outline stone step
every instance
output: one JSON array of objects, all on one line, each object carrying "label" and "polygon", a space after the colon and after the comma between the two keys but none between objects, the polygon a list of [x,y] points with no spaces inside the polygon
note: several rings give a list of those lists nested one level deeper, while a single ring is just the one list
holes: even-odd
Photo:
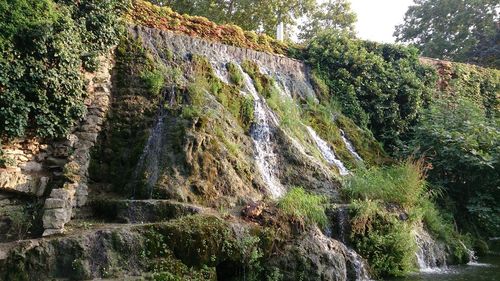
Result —
[{"label": "stone step", "polygon": [[202,212],[202,208],[193,205],[167,200],[107,200],[93,200],[88,203],[93,212],[93,217],[97,219],[101,219],[107,222],[126,223],[145,223],[166,221],[188,215],[198,214]]}]

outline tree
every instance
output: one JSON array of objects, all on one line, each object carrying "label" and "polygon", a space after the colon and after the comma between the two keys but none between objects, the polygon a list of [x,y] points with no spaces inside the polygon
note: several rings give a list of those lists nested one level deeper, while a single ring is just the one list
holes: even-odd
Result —
[{"label": "tree", "polygon": [[313,10],[305,24],[300,27],[299,39],[306,40],[310,40],[319,33],[325,30],[330,29],[340,30],[354,35],[354,24],[356,21],[356,14],[351,11],[351,5],[349,1],[345,0],[330,0],[330,1],[323,3]]},{"label": "tree", "polygon": [[239,26],[246,30],[262,31],[270,35],[274,36],[277,24],[282,20],[284,24],[291,25],[295,25],[298,18],[312,11],[316,5],[316,0],[260,0],[256,1],[252,0],[150,0],[152,3],[170,7],[180,13],[184,13],[192,15],[203,16],[219,24],[234,24]]},{"label": "tree", "polygon": [[455,205],[454,213],[458,223],[467,230],[478,230],[484,235],[497,236],[500,232],[500,188],[500,134],[498,119],[492,118],[487,118],[485,111],[481,106],[465,98],[457,97],[453,99],[437,99],[422,115],[420,121],[416,126],[413,139],[409,144],[410,149],[416,157],[425,157],[432,165],[433,169],[429,171],[429,179],[434,185],[442,186],[448,199],[452,199]]},{"label": "tree", "polygon": [[414,44],[425,56],[471,63],[475,63],[500,68],[500,48],[498,47],[500,39],[500,18],[499,14],[500,6],[498,0],[415,0],[415,5],[411,6],[405,16],[405,22],[401,25],[397,26],[394,34],[399,42]]}]

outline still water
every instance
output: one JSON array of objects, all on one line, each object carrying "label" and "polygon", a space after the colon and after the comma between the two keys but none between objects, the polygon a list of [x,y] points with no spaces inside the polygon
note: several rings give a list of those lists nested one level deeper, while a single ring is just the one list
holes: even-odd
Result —
[{"label": "still water", "polygon": [[491,256],[480,259],[477,263],[472,263],[468,265],[460,266],[451,266],[444,270],[436,272],[420,273],[403,278],[393,279],[388,279],[391,281],[500,281],[500,256]]}]

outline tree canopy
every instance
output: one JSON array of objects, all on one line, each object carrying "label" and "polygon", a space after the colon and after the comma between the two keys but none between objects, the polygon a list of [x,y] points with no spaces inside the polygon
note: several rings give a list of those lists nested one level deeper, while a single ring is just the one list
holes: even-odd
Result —
[{"label": "tree canopy", "polygon": [[155,4],[168,6],[180,13],[184,13],[192,15],[204,16],[217,23],[222,24],[234,24],[239,26],[246,30],[262,31],[270,35],[274,35],[277,24],[281,21],[289,27],[298,25],[299,18],[306,16],[307,19],[304,25],[300,26],[301,34],[301,39],[310,39],[319,32],[325,29],[339,29],[353,31],[353,24],[356,20],[355,14],[351,12],[349,0],[331,0],[322,4],[318,4],[317,0],[269,0],[265,1],[261,0],[257,1],[249,0],[149,0]]},{"label": "tree canopy", "polygon": [[333,1],[331,0],[321,4],[314,9],[304,24],[300,28],[299,39],[307,40],[311,39],[321,32],[327,30],[332,29],[345,31],[351,34],[354,34],[354,24],[357,18],[355,13],[351,9],[351,5],[349,1],[345,0],[337,0]]},{"label": "tree canopy", "polygon": [[499,14],[500,6],[498,0],[415,0],[415,5],[411,6],[406,14],[404,23],[396,27],[395,35],[398,42],[410,43],[418,47],[424,56],[453,60],[462,62],[475,63],[487,66],[500,67],[500,49],[499,45],[500,37],[500,18]]}]

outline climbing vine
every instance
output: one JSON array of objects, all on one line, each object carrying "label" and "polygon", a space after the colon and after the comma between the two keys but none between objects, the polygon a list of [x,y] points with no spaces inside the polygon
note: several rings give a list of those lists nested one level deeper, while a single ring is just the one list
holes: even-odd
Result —
[{"label": "climbing vine", "polygon": [[15,0],[0,3],[0,13],[6,17],[0,24],[0,28],[7,31],[0,36],[0,117],[0,130],[2,138],[20,137],[27,134],[42,137],[57,137],[64,136],[77,120],[84,115],[85,81],[82,70],[95,71],[98,65],[97,56],[116,43],[119,31],[118,1],[110,0],[105,1],[91,0],[77,1],[48,0],[38,1],[34,6],[25,0]]}]

